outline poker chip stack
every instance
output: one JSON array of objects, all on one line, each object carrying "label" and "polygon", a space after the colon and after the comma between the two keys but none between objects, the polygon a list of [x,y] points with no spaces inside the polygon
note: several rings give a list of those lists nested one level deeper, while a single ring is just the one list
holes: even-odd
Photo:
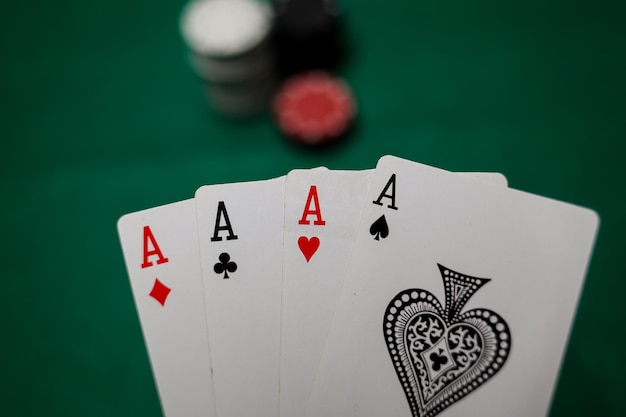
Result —
[{"label": "poker chip stack", "polygon": [[271,103],[276,124],[281,133],[299,143],[310,145],[328,144],[342,137],[351,129],[356,111],[355,101],[347,83],[334,75],[344,58],[344,48],[341,33],[343,19],[337,0],[272,0],[201,0],[192,0],[183,11],[181,19],[181,30],[189,51],[189,57],[193,69],[203,81],[208,99],[216,110],[226,115],[243,116],[254,114],[267,109]]},{"label": "poker chip stack", "polygon": [[301,144],[310,145],[328,144],[346,135],[351,128],[356,110],[352,92],[347,83],[332,74],[337,71],[344,59],[344,46],[342,40],[342,15],[337,0],[274,0],[275,17],[274,38],[277,55],[277,65],[284,82],[274,97],[273,111],[277,126],[284,135]]},{"label": "poker chip stack", "polygon": [[273,10],[268,4],[257,0],[192,0],[183,10],[181,18],[181,32],[188,47],[190,61],[193,69],[203,81],[208,100],[217,111],[226,115],[239,116],[254,114],[266,108],[275,86],[275,63],[271,37],[273,21]]}]

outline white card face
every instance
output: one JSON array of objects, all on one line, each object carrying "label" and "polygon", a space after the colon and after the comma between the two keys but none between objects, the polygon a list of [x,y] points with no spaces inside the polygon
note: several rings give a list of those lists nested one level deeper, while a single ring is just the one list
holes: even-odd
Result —
[{"label": "white card face", "polygon": [[324,167],[311,170],[294,170],[288,174],[286,183],[282,305],[280,399],[280,417],[303,417],[315,377],[315,371],[321,356],[325,339],[334,309],[335,301],[345,266],[351,251],[367,193],[367,188],[373,171],[330,171]]},{"label": "white card face", "polygon": [[508,187],[508,180],[503,174],[495,172],[462,172],[460,174],[491,184],[504,187]]},{"label": "white card face", "polygon": [[382,157],[371,182],[354,249],[338,299],[333,320],[306,413],[308,417],[441,416],[546,416],[598,225],[597,215],[590,210],[475,180],[394,157]]},{"label": "white card face", "polygon": [[211,375],[211,364],[203,298],[194,199],[179,202],[125,215],[118,221],[118,229],[129,277],[164,415],[168,417],[203,416],[215,416],[214,402]]},{"label": "white card face", "polygon": [[[304,414],[331,321],[337,294],[345,268],[353,247],[373,170],[361,171],[332,171],[325,168],[308,170],[294,170],[289,173],[286,181],[282,306],[280,381],[280,417],[300,417]],[[462,173],[467,176],[506,187],[506,177],[497,173]]]},{"label": "white card face", "polygon": [[276,416],[278,412],[278,395],[283,227],[285,177],[270,180],[207,186],[201,188],[196,192],[199,241],[213,369],[214,388],[217,413],[220,417],[261,416]]}]

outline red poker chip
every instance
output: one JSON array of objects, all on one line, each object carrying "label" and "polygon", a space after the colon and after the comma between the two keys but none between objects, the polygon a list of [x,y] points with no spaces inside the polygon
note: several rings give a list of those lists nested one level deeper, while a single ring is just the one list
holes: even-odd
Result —
[{"label": "red poker chip", "polygon": [[287,81],[275,96],[274,109],[276,120],[279,127],[285,134],[307,144],[319,144],[339,137],[348,130],[351,125],[355,111],[355,104],[351,90],[346,83],[323,72],[313,72],[296,76]]}]

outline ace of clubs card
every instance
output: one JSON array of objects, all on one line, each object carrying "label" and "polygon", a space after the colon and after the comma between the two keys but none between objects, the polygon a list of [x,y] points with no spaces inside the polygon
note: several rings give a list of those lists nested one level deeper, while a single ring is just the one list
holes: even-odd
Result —
[{"label": "ace of clubs card", "polygon": [[383,415],[423,417],[439,415],[500,416],[542,416],[546,414],[598,226],[598,216],[590,210],[503,187],[495,187],[452,173],[389,156],[380,159],[372,180],[355,243],[306,412],[306,417],[377,417]]},{"label": "ace of clubs card", "polygon": [[261,416],[277,416],[278,410],[281,289],[284,197],[285,177],[270,180],[203,186],[196,193],[199,243],[210,348],[212,357],[215,400],[217,413],[219,417]]},{"label": "ace of clubs card", "polygon": [[164,415],[168,417],[185,417],[194,415],[215,416],[214,400],[211,376],[211,361],[206,326],[197,235],[195,200],[190,199],[125,215],[118,222],[118,231],[130,281]]}]

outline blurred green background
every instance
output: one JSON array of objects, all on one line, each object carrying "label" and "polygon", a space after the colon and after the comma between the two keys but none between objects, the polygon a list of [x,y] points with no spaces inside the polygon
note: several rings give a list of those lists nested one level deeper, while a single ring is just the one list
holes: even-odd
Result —
[{"label": "blurred green background", "polygon": [[177,24],[183,0],[2,2],[0,85],[0,182],[2,195],[0,230],[3,241],[0,266],[2,383],[2,416],[160,416],[160,408],[114,225],[122,214],[191,197],[200,185],[275,177],[294,169],[324,165],[335,170],[372,168],[381,155],[392,154],[454,171],[502,171],[512,187],[590,207],[600,212],[602,224],[550,416],[625,416],[626,330],[623,297],[626,291],[623,257],[626,230],[623,174],[626,145],[626,5],[623,1],[495,0],[352,1],[348,5],[347,26],[352,55],[342,73],[356,92],[360,124],[350,139],[326,149],[307,149],[291,144],[278,135],[268,115],[241,122],[220,118],[207,107],[199,83],[188,67]]}]

